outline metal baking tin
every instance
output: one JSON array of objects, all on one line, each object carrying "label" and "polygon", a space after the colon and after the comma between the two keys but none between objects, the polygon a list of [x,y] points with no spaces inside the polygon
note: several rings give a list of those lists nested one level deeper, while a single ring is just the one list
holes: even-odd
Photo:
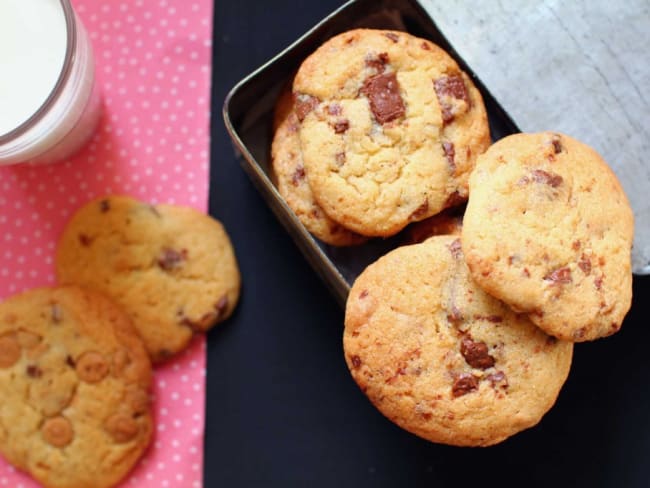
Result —
[{"label": "metal baking tin", "polygon": [[273,212],[289,233],[307,260],[324,281],[342,305],[344,305],[352,283],[365,267],[402,242],[400,235],[385,239],[374,239],[363,245],[343,248],[330,246],[319,241],[308,232],[285,202],[271,181],[269,170],[273,112],[278,95],[306,57],[328,39],[344,31],[360,27],[400,30],[432,41],[448,52],[471,78],[481,93],[486,107],[493,141],[520,131],[512,120],[451,45],[419,2],[415,0],[351,0],[332,13],[283,51],[239,82],[229,93],[223,105],[223,115],[226,127],[238,151],[240,163]]}]

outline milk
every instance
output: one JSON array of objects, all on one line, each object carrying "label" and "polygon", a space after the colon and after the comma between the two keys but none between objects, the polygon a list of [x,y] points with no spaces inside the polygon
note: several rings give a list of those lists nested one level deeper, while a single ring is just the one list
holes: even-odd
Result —
[{"label": "milk", "polygon": [[94,76],[94,59],[88,35],[73,11],[68,0],[0,0],[0,165],[24,162],[41,163],[53,162],[70,156],[87,141],[96,127],[100,112],[100,99]]},{"label": "milk", "polygon": [[0,135],[4,135],[19,126],[33,115],[46,100],[54,88],[63,68],[67,43],[67,31],[64,13],[59,0],[0,0]]}]

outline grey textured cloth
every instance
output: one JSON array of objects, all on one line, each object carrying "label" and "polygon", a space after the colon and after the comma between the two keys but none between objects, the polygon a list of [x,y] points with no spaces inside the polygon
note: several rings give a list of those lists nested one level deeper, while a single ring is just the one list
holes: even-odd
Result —
[{"label": "grey textured cloth", "polygon": [[650,55],[650,0],[545,1],[509,0],[482,2],[434,0],[422,0],[423,5],[449,40],[524,132],[555,130],[572,136],[594,147],[616,172],[628,195],[635,213],[636,223],[633,266],[636,273],[650,273]]}]

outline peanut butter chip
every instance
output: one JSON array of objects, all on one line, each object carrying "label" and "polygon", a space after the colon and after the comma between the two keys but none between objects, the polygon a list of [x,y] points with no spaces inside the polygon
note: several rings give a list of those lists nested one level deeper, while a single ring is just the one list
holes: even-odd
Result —
[{"label": "peanut butter chip", "polygon": [[89,383],[96,383],[102,380],[108,373],[109,367],[102,354],[92,351],[90,351],[83,354],[76,362],[76,370],[79,377],[82,381]]},{"label": "peanut butter chip", "polygon": [[73,439],[74,434],[73,431],[72,426],[69,420],[60,416],[46,420],[41,429],[42,436],[46,442],[55,447],[62,448],[68,445]]},{"label": "peanut butter chip", "polygon": [[116,443],[124,443],[130,441],[137,435],[139,428],[137,422],[129,416],[118,413],[108,418],[105,424],[105,429],[111,436]]},{"label": "peanut butter chip", "polygon": [[12,336],[4,336],[0,338],[0,368],[6,368],[10,367],[16,363],[20,359],[21,351],[20,346],[16,339]]}]

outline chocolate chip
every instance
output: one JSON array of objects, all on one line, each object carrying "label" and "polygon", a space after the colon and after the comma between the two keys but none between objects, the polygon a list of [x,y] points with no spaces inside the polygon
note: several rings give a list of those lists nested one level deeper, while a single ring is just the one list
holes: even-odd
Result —
[{"label": "chocolate chip", "polygon": [[428,212],[429,208],[429,202],[427,198],[420,206],[413,211],[409,217],[409,220],[419,220],[426,216]]},{"label": "chocolate chip", "polygon": [[431,49],[430,45],[426,42],[422,42],[420,46],[422,49],[427,50],[431,50]]},{"label": "chocolate chip", "polygon": [[319,103],[319,99],[310,95],[306,94],[294,94],[294,110],[299,121],[302,122],[309,113],[316,108]]},{"label": "chocolate chip", "polygon": [[462,250],[461,243],[460,239],[456,238],[448,247],[454,259],[458,259],[460,258],[462,254]]},{"label": "chocolate chip", "polygon": [[563,149],[560,136],[558,135],[554,135],[551,141],[554,149],[555,154],[559,154]]},{"label": "chocolate chip", "polygon": [[583,253],[581,256],[580,260],[578,262],[578,267],[583,271],[585,275],[589,275],[591,272],[592,267],[590,259]]},{"label": "chocolate chip", "polygon": [[347,119],[343,119],[334,123],[333,127],[335,131],[336,134],[341,134],[346,132],[349,128],[349,122]]},{"label": "chocolate chip", "polygon": [[375,69],[379,73],[384,73],[386,64],[388,64],[389,60],[387,52],[383,52],[378,55],[369,54],[364,61],[367,67]]},{"label": "chocolate chip", "polygon": [[547,281],[551,281],[554,284],[567,284],[572,282],[571,272],[570,268],[566,267],[562,267],[554,270],[546,275],[543,279]]},{"label": "chocolate chip", "polygon": [[33,378],[39,378],[41,377],[43,373],[41,369],[38,366],[34,365],[29,365],[26,367],[26,371],[27,375]]},{"label": "chocolate chip", "polygon": [[227,295],[225,293],[217,302],[215,305],[215,309],[218,313],[218,317],[221,317],[227,310],[229,304],[229,300]]},{"label": "chocolate chip", "polygon": [[162,251],[158,258],[157,263],[160,268],[166,271],[169,271],[173,269],[179,268],[182,264],[187,258],[188,253],[186,249],[182,249],[180,252],[170,248],[165,247]]},{"label": "chocolate chip", "polygon": [[495,362],[495,358],[488,354],[488,346],[483,342],[475,342],[469,337],[464,337],[461,342],[460,352],[471,367],[481,369],[487,369],[494,366]]},{"label": "chocolate chip", "polygon": [[399,92],[399,85],[395,73],[388,73],[374,76],[367,79],[361,91],[369,100],[371,110],[376,120],[382,124],[389,122],[401,117],[405,114],[405,106],[402,98]]},{"label": "chocolate chip", "polygon": [[102,213],[106,213],[110,208],[110,204],[109,200],[105,199],[99,202],[100,210]]},{"label": "chocolate chip", "polygon": [[387,32],[383,35],[395,43],[397,43],[399,40],[399,36],[396,34],[392,32]]},{"label": "chocolate chip", "polygon": [[462,373],[456,377],[452,387],[452,396],[456,398],[467,394],[478,389],[478,379],[474,375],[466,373]]},{"label": "chocolate chip", "polygon": [[556,337],[552,336],[548,336],[546,340],[546,344],[550,346],[555,344],[559,341],[558,340]]},{"label": "chocolate chip", "polygon": [[596,278],[595,277],[594,284],[597,290],[601,290],[603,281],[603,276],[600,276]]},{"label": "chocolate chip", "polygon": [[490,381],[492,387],[494,388],[500,383],[501,388],[505,389],[509,386],[506,375],[503,371],[497,371],[486,376],[486,380]]},{"label": "chocolate chip", "polygon": [[354,355],[350,357],[350,360],[354,369],[358,369],[361,367],[362,363],[362,362],[359,356],[358,355]]},{"label": "chocolate chip", "polygon": [[337,164],[339,167],[344,165],[346,161],[346,155],[344,152],[340,152],[335,155],[335,160]]},{"label": "chocolate chip", "polygon": [[91,245],[93,240],[92,238],[85,234],[82,233],[78,235],[78,237],[79,241],[82,246],[87,247]]},{"label": "chocolate chip", "polygon": [[467,89],[462,77],[459,73],[458,75],[444,76],[433,81],[435,91],[439,101],[443,117],[443,123],[446,124],[450,122],[454,119],[454,114],[452,110],[452,106],[449,99],[453,99],[462,100],[469,104],[469,99]]},{"label": "chocolate chip", "polygon": [[341,114],[342,113],[342,109],[340,105],[335,103],[331,103],[333,104],[328,105],[327,110],[330,115],[336,116]]},{"label": "chocolate chip", "polygon": [[367,297],[369,293],[367,289],[364,289],[359,295],[359,299],[362,299]]},{"label": "chocolate chip", "polygon": [[551,186],[551,187],[556,188],[563,183],[563,177],[555,173],[549,172],[540,169],[536,169],[531,174],[533,181]]},{"label": "chocolate chip", "polygon": [[443,150],[448,163],[450,169],[453,174],[456,170],[455,157],[455,153],[454,144],[446,141],[442,143]]},{"label": "chocolate chip", "polygon": [[61,322],[63,318],[63,313],[60,305],[54,302],[51,306],[51,316],[52,322],[57,324]]},{"label": "chocolate chip", "polygon": [[291,181],[294,186],[298,186],[304,179],[305,177],[305,171],[304,166],[301,165],[297,166],[291,178]]},{"label": "chocolate chip", "polygon": [[68,355],[66,357],[66,364],[72,368],[76,368],[76,364],[72,356]]}]

